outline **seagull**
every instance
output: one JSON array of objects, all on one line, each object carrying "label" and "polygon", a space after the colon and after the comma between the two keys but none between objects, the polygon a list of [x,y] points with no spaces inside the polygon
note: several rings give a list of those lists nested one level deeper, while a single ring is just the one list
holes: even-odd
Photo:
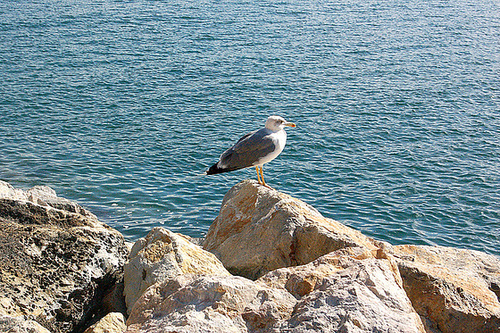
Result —
[{"label": "seagull", "polygon": [[255,166],[259,184],[269,187],[264,180],[263,169],[263,165],[275,159],[283,150],[286,143],[287,134],[284,129],[286,127],[297,127],[294,123],[288,122],[283,118],[279,116],[269,116],[263,128],[249,133],[240,138],[234,146],[226,150],[220,157],[219,161],[209,168],[205,173],[209,175],[228,172]]}]

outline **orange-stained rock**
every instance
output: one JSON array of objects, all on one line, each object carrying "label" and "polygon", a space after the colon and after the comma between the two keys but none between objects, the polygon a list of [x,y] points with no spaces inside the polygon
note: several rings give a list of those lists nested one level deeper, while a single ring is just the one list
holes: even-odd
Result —
[{"label": "orange-stained rock", "polygon": [[204,249],[214,253],[231,273],[255,279],[270,271],[279,268],[306,264],[327,253],[347,247],[363,247],[370,251],[378,251],[385,244],[374,240],[336,221],[324,217],[314,208],[298,199],[260,185],[255,181],[246,180],[234,186],[225,196],[218,216],[209,228],[204,244]]}]

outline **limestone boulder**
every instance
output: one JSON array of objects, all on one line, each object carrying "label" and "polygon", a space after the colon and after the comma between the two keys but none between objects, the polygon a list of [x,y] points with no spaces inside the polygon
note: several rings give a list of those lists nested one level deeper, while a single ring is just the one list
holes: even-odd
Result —
[{"label": "limestone boulder", "polygon": [[346,247],[362,247],[374,252],[384,247],[384,243],[373,240],[357,231],[331,219],[325,218],[313,207],[293,197],[272,189],[259,185],[256,181],[246,180],[234,186],[224,197],[219,215],[210,227],[203,246],[205,250],[212,252],[221,260],[226,268],[233,274],[255,279],[274,269],[306,264],[327,253]]},{"label": "limestone boulder", "polygon": [[229,276],[230,274],[213,254],[204,250],[190,241],[189,237],[175,233],[160,227],[156,227],[144,238],[137,241],[132,248],[129,259],[124,268],[124,293],[127,306],[129,312],[138,298],[140,297],[147,288],[156,283],[165,281],[174,278],[179,275],[184,274]]},{"label": "limestone boulder", "polygon": [[295,332],[424,332],[423,324],[412,306],[403,289],[397,266],[389,259],[375,258],[370,251],[360,247],[340,250],[321,257],[306,265],[279,269],[269,273],[255,281],[235,276],[203,276],[181,275],[150,287],[135,304],[127,321],[127,333],[166,332],[243,332],[250,333]]},{"label": "limestone boulder", "polygon": [[183,332],[187,333],[206,332],[278,332],[281,321],[289,317],[296,302],[295,298],[285,290],[281,288],[270,288],[266,286],[241,277],[231,276],[198,276],[180,275],[175,278],[155,285],[149,288],[135,304],[127,321],[127,333],[148,332]]},{"label": "limestone boulder", "polygon": [[123,279],[123,268],[128,252],[121,234],[98,220],[94,215],[76,203],[57,196],[53,190],[47,187],[38,187],[25,191],[13,188],[10,184],[0,181],[0,272],[0,314],[15,317],[23,316],[29,320],[33,320],[52,332],[65,332],[82,330],[86,321],[99,315],[100,302],[107,290]]},{"label": "limestone boulder", "polygon": [[422,317],[429,330],[446,333],[450,332],[478,332],[489,333],[500,332],[500,259],[495,256],[476,251],[434,246],[401,245],[392,247],[393,254],[397,261],[405,289],[415,309]]},{"label": "limestone boulder", "polygon": [[279,269],[269,273],[256,281],[274,287],[283,287],[296,297],[297,302],[291,315],[281,326],[281,332],[424,332],[423,325],[418,315],[413,308],[403,288],[397,267],[391,259],[377,258],[372,256],[365,248],[351,248],[339,250],[323,256],[306,265]]}]

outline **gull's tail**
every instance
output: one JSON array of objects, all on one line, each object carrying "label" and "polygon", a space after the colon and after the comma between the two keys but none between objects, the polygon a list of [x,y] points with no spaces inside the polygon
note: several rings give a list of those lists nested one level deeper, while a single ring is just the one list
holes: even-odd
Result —
[{"label": "gull's tail", "polygon": [[229,168],[221,167],[219,166],[219,162],[217,162],[208,169],[205,173],[206,175],[210,175],[223,173],[237,170],[242,168]]},{"label": "gull's tail", "polygon": [[217,165],[220,163],[216,163],[210,167],[205,173],[206,175],[210,175],[217,174],[229,171],[229,170],[222,168],[221,168]]}]

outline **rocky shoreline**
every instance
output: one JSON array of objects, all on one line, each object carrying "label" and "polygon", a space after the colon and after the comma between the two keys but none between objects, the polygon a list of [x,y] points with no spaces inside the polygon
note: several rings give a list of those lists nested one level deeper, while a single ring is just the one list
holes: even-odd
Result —
[{"label": "rocky shoreline", "polygon": [[500,332],[500,258],[482,252],[437,246],[393,245],[373,239],[336,221],[323,217],[317,210],[296,198],[247,180],[235,185],[225,196],[219,213],[202,243],[163,228],[155,228],[130,248],[120,233],[101,222],[90,212],[75,203],[59,197],[49,187],[39,186],[23,192],[0,180],[0,332],[86,332],[130,333],[157,332],[484,332]]}]

